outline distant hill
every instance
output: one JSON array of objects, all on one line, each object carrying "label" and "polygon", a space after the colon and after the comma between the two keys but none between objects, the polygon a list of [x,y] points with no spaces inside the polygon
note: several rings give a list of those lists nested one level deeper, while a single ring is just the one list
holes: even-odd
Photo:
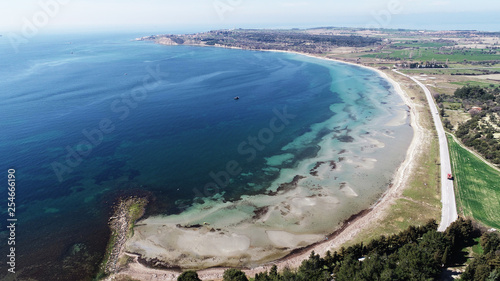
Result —
[{"label": "distant hill", "polygon": [[237,29],[233,30],[219,30],[193,34],[181,35],[174,35],[170,34],[162,35],[154,35],[141,38],[139,40],[155,41],[160,44],[171,45],[194,45],[213,46],[259,50],[275,50],[292,51],[308,53],[324,53],[338,47],[364,47],[378,45],[382,44],[382,39],[373,37],[354,35],[342,35],[316,34],[310,30],[264,30],[242,29]]}]

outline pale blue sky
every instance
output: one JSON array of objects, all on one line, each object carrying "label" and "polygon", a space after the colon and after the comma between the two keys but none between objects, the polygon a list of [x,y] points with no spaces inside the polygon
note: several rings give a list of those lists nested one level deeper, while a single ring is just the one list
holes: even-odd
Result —
[{"label": "pale blue sky", "polygon": [[[218,28],[247,27],[301,27],[324,26],[364,26],[440,29],[448,29],[456,26],[456,29],[481,29],[481,26],[490,26],[486,29],[500,31],[500,0],[351,0],[353,1],[325,0],[310,1],[300,0],[128,0],[1,0],[0,5],[0,31],[10,31],[19,32],[28,25],[33,24],[41,30],[80,29],[116,29],[132,27],[136,30],[161,29],[183,30],[191,28],[206,30]],[[57,3],[45,12],[40,3]]]}]

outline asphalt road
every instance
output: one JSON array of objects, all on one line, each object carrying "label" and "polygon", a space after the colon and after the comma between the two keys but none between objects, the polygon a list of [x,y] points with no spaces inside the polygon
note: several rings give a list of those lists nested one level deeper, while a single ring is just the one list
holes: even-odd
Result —
[{"label": "asphalt road", "polygon": [[438,228],[438,231],[445,231],[448,226],[458,218],[453,182],[453,181],[447,179],[447,175],[451,173],[451,164],[449,154],[449,150],[446,135],[440,118],[439,117],[439,111],[432,97],[431,93],[426,86],[416,79],[410,76],[394,70],[398,74],[405,76],[411,79],[423,89],[427,98],[432,115],[436,130],[438,134],[440,150],[441,170],[441,194],[442,210],[441,221]]}]

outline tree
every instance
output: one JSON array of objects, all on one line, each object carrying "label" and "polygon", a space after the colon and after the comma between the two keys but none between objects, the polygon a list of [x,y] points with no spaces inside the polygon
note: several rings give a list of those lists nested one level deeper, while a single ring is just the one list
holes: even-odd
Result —
[{"label": "tree", "polygon": [[257,273],[254,278],[255,281],[269,281],[273,280],[267,275],[267,272],[263,273]]},{"label": "tree", "polygon": [[441,272],[440,265],[433,260],[431,253],[432,249],[423,248],[414,243],[409,243],[400,248],[397,253],[399,261],[395,270],[399,280],[427,280],[437,278]]},{"label": "tree", "polygon": [[450,256],[450,252],[449,247],[446,247],[445,251],[442,257],[442,262],[443,266],[447,266],[449,264]]},{"label": "tree", "polygon": [[292,272],[289,268],[285,268],[282,274],[282,278],[278,279],[280,280],[293,281],[299,280],[296,273]]},{"label": "tree", "polygon": [[223,281],[248,281],[247,277],[246,276],[241,270],[235,269],[229,269],[225,271],[224,272],[223,277]]},{"label": "tree", "polygon": [[362,265],[358,260],[352,253],[344,258],[342,265],[339,270],[335,275],[335,280],[342,281],[346,281],[355,280],[358,278],[356,278],[358,273],[361,269]]},{"label": "tree", "polygon": [[270,280],[276,281],[279,280],[279,276],[278,272],[277,267],[276,265],[273,265],[271,269],[269,274]]},{"label": "tree", "polygon": [[308,259],[303,261],[301,265],[298,270],[298,275],[301,279],[306,280],[315,280],[319,281],[324,280],[330,280],[330,276],[326,271],[324,267],[325,263],[323,259],[322,260],[318,254],[317,256],[313,250]]},{"label": "tree", "polygon": [[[450,251],[448,248],[449,242],[444,236],[444,234],[435,230],[430,230],[422,236],[422,240],[419,242],[419,246],[426,249],[431,252],[435,263],[440,265],[444,263],[445,264],[449,263]],[[448,253],[445,251],[448,250]]]},{"label": "tree", "polygon": [[177,281],[201,281],[201,280],[198,276],[198,274],[194,271],[185,271],[187,272],[183,272],[177,279]]},{"label": "tree", "polygon": [[498,249],[500,249],[500,240],[499,236],[495,233],[491,232],[493,233],[486,233],[482,235],[480,239],[480,243],[483,249],[485,254],[496,251]]},{"label": "tree", "polygon": [[443,122],[444,127],[450,130],[453,130],[453,126],[450,121],[449,119],[445,118],[444,117]]},{"label": "tree", "polygon": [[376,253],[373,254],[365,258],[362,264],[361,270],[358,273],[358,277],[362,280],[378,280],[381,275],[383,270],[384,270],[385,259],[387,258],[386,256],[382,257],[380,256]]},{"label": "tree", "polygon": [[495,269],[490,275],[486,281],[500,281],[500,269]]}]

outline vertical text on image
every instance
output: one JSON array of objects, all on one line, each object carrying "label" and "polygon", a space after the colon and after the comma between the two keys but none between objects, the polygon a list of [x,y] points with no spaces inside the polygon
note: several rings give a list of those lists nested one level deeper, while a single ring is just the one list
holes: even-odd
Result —
[{"label": "vertical text on image", "polygon": [[9,234],[7,240],[7,245],[9,246],[7,258],[8,270],[9,273],[15,273],[16,259],[16,222],[17,224],[16,211],[15,199],[16,193],[16,186],[15,169],[9,169],[7,178],[8,188],[8,192],[7,193],[8,197],[8,201],[7,205],[8,209],[7,229]]}]

